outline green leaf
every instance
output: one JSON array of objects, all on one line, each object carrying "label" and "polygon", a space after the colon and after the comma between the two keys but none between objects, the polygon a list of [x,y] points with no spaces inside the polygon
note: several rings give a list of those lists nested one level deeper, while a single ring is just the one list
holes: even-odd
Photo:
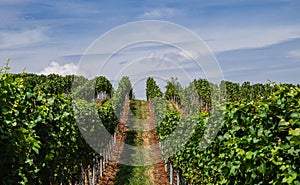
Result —
[{"label": "green leaf", "polygon": [[266,172],[266,164],[264,161],[259,168],[259,172],[263,174]]},{"label": "green leaf", "polygon": [[33,159],[31,159],[27,158],[25,162],[26,163],[30,165],[31,167],[33,164]]},{"label": "green leaf", "polygon": [[288,177],[286,177],[281,181],[285,183],[286,181],[289,185],[290,184],[297,178],[297,173],[294,173]]},{"label": "green leaf", "polygon": [[291,116],[290,114],[291,118],[298,118],[299,116],[299,114],[294,112],[293,114],[292,112]]},{"label": "green leaf", "polygon": [[36,152],[34,153],[39,154],[39,149],[37,147],[33,146],[32,149]]},{"label": "green leaf", "polygon": [[249,152],[246,152],[246,159],[251,159],[253,154],[251,151],[247,151]]},{"label": "green leaf", "polygon": [[300,128],[298,128],[294,129],[294,130],[290,128],[289,131],[289,135],[296,136],[300,136]]},{"label": "green leaf", "polygon": [[278,126],[287,126],[286,121],[283,119],[282,118],[279,122]]}]

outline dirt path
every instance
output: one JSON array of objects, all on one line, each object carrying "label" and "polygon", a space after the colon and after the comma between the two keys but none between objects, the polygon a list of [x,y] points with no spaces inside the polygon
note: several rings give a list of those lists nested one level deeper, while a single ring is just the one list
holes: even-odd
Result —
[{"label": "dirt path", "polygon": [[120,159],[123,150],[123,146],[124,147],[122,143],[124,143],[126,138],[125,134],[126,130],[126,126],[125,126],[128,119],[128,114],[130,105],[130,101],[127,101],[124,106],[124,108],[123,113],[117,128],[117,133],[116,138],[117,136],[117,142],[113,149],[112,156],[113,159],[117,159],[113,161],[109,161],[108,165],[104,171],[102,176],[97,184],[100,185],[113,185],[115,181],[115,177],[116,177],[119,170],[118,159]]},{"label": "dirt path", "polygon": [[[156,131],[155,126],[155,122],[154,113],[152,112],[150,103],[148,101],[148,108],[147,113],[149,118],[148,127],[151,128],[155,128],[153,129],[142,133],[145,135],[143,136],[144,140],[144,144],[145,146],[150,145],[155,145],[155,147],[153,147],[152,154],[151,156],[155,158],[156,161],[159,161],[161,157],[161,152],[159,147],[158,146],[159,140]],[[160,162],[153,165],[149,166],[148,170],[148,174],[150,175],[151,180],[154,184],[161,185],[165,185],[169,184],[169,179],[167,174],[165,171],[165,166],[163,161]]]},{"label": "dirt path", "polygon": [[[151,161],[160,161],[161,157],[161,152],[158,146],[159,141],[156,132],[154,116],[149,102],[138,100],[133,100],[125,105],[121,121],[118,127],[117,138],[117,143],[114,148],[113,155],[114,161],[110,161],[107,168],[105,170],[103,175],[98,184],[105,185],[114,185],[112,184],[121,185],[155,185],[153,184],[162,185],[169,185],[169,179],[165,170],[164,161],[152,165],[142,166],[128,166],[117,163],[124,157],[136,160],[142,164]],[[124,150],[124,143],[134,146],[140,146],[129,152]]]}]

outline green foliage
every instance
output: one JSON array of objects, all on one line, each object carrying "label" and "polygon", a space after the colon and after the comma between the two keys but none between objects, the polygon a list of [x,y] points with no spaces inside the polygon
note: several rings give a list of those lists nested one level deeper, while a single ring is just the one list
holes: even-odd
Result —
[{"label": "green foliage", "polygon": [[212,92],[211,87],[211,85],[213,85],[208,82],[209,81],[202,79],[198,79],[200,80],[194,80],[192,84],[194,85],[196,89],[198,94],[198,98],[199,98],[198,100],[200,105],[211,104],[211,90]]},{"label": "green foliage", "polygon": [[30,108],[33,104],[33,94],[29,91],[26,92],[26,88],[23,83],[23,79],[18,78],[14,80],[11,75],[5,74],[0,74],[0,116],[0,138],[1,136],[0,145],[1,145],[0,150],[1,155],[0,164],[0,184],[14,184],[18,182],[26,184],[33,179],[27,177],[36,177],[36,173],[40,170],[33,164],[35,160],[37,160],[36,154],[38,153],[41,146],[41,143],[35,129],[37,124],[37,120],[32,119],[31,114],[32,110]]},{"label": "green foliage", "polygon": [[1,184],[48,184],[49,182],[56,183],[70,183],[76,180],[69,177],[78,177],[79,167],[80,163],[87,165],[90,161],[91,157],[94,153],[81,136],[76,124],[70,99],[66,98],[63,94],[59,95],[52,95],[39,91],[35,92],[24,83],[24,79],[18,77],[16,78],[11,75],[3,74],[0,79],[1,88],[0,101],[1,108],[0,121],[1,143],[0,178]]},{"label": "green foliage", "polygon": [[[81,165],[85,169],[91,164],[95,151],[86,142],[81,133],[77,125],[91,133],[98,132],[93,128],[102,122],[111,134],[114,131],[117,121],[111,102],[107,101],[102,107],[96,107],[95,103],[90,103],[84,100],[78,100],[79,103],[75,104],[71,99],[72,96],[64,96],[71,91],[70,83],[75,79],[79,80],[73,86],[80,86],[80,82],[86,82],[86,78],[73,76],[63,77],[56,75],[51,75],[47,76],[30,74],[9,74],[5,67],[4,73],[0,72],[0,144],[1,146],[0,151],[1,155],[0,164],[0,184],[68,184],[78,182]],[[96,143],[101,147],[106,140]],[[75,117],[74,110],[80,111]],[[95,137],[96,141],[99,141],[99,137]],[[101,120],[98,122],[92,122],[94,121]]]},{"label": "green foliage", "polygon": [[96,97],[98,96],[96,95],[101,95],[101,98],[104,99],[108,99],[112,96],[113,90],[112,84],[110,82],[107,78],[103,76],[98,76],[100,77],[96,77],[96,85],[95,89]]},{"label": "green foliage", "polygon": [[60,94],[64,93],[68,94],[71,92],[73,80],[76,78],[78,78],[73,75],[66,76],[64,77],[56,74],[44,75],[40,75],[29,73],[22,73],[20,74],[10,74],[13,75],[15,79],[16,78],[21,78],[23,79],[26,86],[30,86],[35,91],[42,91],[46,93],[47,94]]},{"label": "green foliage", "polygon": [[[194,133],[190,140],[181,151],[180,151],[170,159],[174,162],[174,166],[181,169],[185,178],[192,184],[296,184],[300,183],[299,171],[300,167],[299,159],[300,145],[300,119],[299,115],[300,105],[300,88],[279,84],[275,86],[277,90],[265,100],[257,101],[249,101],[245,98],[241,98],[236,102],[227,102],[227,107],[223,115],[216,113],[210,116],[208,120],[208,114],[201,114]],[[210,147],[203,150],[200,146],[206,141],[202,138],[206,138],[204,130],[208,128],[209,122],[216,126],[221,125],[222,126],[216,138]],[[171,122],[168,124],[163,123],[165,132],[175,127]],[[192,124],[188,120],[184,123]],[[163,133],[159,127],[158,132]],[[181,120],[180,123],[177,126],[181,125]]]},{"label": "green foliage", "polygon": [[83,79],[78,77],[74,77],[72,83],[72,95],[74,99],[83,99],[89,102],[90,102],[94,101],[99,95],[99,98],[103,100],[110,99],[111,95],[112,95],[113,91],[112,85],[108,79],[102,76],[100,76],[91,80]]},{"label": "green foliage", "polygon": [[165,116],[160,124],[157,128],[158,135],[160,140],[163,140],[171,134],[174,130],[178,124],[180,119],[180,114],[177,110],[173,109],[175,110],[168,110]]},{"label": "green foliage", "polygon": [[[166,146],[165,154],[174,154],[168,159],[173,161],[175,168],[181,169],[183,177],[192,184],[300,184],[300,112],[300,87],[289,84],[251,84],[247,82],[241,84],[224,81],[218,86],[201,79],[193,81],[187,88],[183,89],[178,82],[174,79],[167,83],[165,97],[162,99],[162,94],[153,78],[148,78],[147,83],[146,95],[151,101],[157,125],[157,132],[160,139]],[[105,128],[111,135],[114,131],[118,122],[117,117],[121,114],[125,101],[133,99],[132,86],[128,77],[123,77],[116,92],[114,92],[110,83],[105,77],[100,77],[90,80],[72,75],[64,77],[58,75],[10,74],[8,64],[0,73],[0,171],[0,184],[71,184],[78,180],[81,165],[87,169],[95,152],[86,142],[82,135],[89,137],[89,143],[93,143],[93,148],[101,149],[109,139],[109,135],[103,137]],[[92,101],[98,93],[104,93],[108,98],[113,94],[113,98],[99,107]],[[140,110],[132,109],[138,118],[145,119]],[[226,107],[216,106],[211,110],[213,104],[217,105],[217,101],[226,103]],[[172,148],[167,146],[183,147],[180,151],[173,152]],[[210,111],[198,108],[205,104],[209,107]],[[187,107],[191,109],[185,114],[180,110]],[[133,101],[133,105],[144,104],[146,103]],[[168,140],[174,133],[177,138]],[[214,140],[209,136],[217,134]],[[175,107],[173,101],[181,105]],[[190,138],[186,143],[186,138]]]},{"label": "green foliage", "polygon": [[[90,164],[90,160],[94,152],[85,142],[80,133],[76,123],[70,98],[66,98],[62,95],[47,95],[44,97],[39,92],[36,102],[38,107],[32,107],[35,112],[31,117],[39,119],[35,130],[42,144],[41,149],[37,156],[39,160],[35,163],[41,169],[38,173],[38,179],[43,185],[50,182],[57,183],[61,182],[65,184],[71,182],[77,179],[81,162],[84,166]],[[77,177],[74,179],[69,177]]]},{"label": "green foliage", "polygon": [[122,111],[123,111],[123,108],[125,101],[133,99],[133,95],[131,81],[130,83],[129,77],[125,76],[120,80],[118,87],[118,89],[114,93],[112,99],[112,103],[113,105],[117,116],[120,116]]},{"label": "green foliage", "polygon": [[95,98],[95,91],[96,79],[92,79],[94,80],[87,80],[82,84],[80,84],[77,88],[73,89],[72,88],[72,93],[71,95],[73,99],[82,99],[87,101],[88,102],[93,102]]},{"label": "green foliage", "polygon": [[111,102],[111,100],[110,100],[106,102],[101,106],[99,106],[97,107],[99,116],[103,125],[104,125],[107,131],[111,134],[113,134],[115,131],[116,127],[118,123],[118,119],[115,113],[113,106]]},{"label": "green foliage", "polygon": [[164,95],[166,100],[171,100],[179,104],[180,104],[181,99],[180,94],[182,93],[183,89],[180,84],[181,83],[177,82],[177,79],[176,78],[172,78],[171,81],[167,82],[165,95]]},{"label": "green foliage", "polygon": [[160,89],[153,78],[151,77],[150,76],[147,80],[146,85],[146,94],[147,100],[148,100],[152,99],[156,97],[162,97],[162,93]]}]

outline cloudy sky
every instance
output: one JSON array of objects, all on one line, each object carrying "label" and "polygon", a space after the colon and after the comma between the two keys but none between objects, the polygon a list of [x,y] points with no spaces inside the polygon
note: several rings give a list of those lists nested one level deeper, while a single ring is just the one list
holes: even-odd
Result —
[{"label": "cloudy sky", "polygon": [[[151,20],[168,21],[180,25],[196,34],[204,41],[214,54],[225,79],[238,82],[249,81],[254,82],[264,82],[268,80],[292,83],[299,83],[300,71],[300,0],[216,0],[212,1],[196,0],[184,1],[180,0],[150,1],[117,1],[111,0],[107,1],[63,0],[58,1],[50,0],[0,0],[0,64],[4,64],[7,58],[11,58],[11,71],[16,73],[21,72],[26,68],[26,72],[70,74],[77,70],[79,62],[92,44],[104,34],[121,25],[136,21]],[[119,65],[138,60],[134,56],[160,59],[163,56],[169,60],[175,60],[189,62],[188,57],[182,60],[183,52],[175,48],[146,43],[146,44],[123,49],[112,61],[106,72],[115,72],[125,68],[117,68],[118,63]],[[171,34],[165,34],[165,38],[178,37]],[[110,54],[96,60],[100,63]],[[164,73],[169,69],[165,68]],[[187,73],[192,72],[186,69]],[[92,53],[96,57],[97,53]]]}]

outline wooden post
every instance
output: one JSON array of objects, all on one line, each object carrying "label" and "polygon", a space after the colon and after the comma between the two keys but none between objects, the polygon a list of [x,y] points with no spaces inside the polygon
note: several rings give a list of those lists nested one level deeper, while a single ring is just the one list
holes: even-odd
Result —
[{"label": "wooden post", "polygon": [[170,162],[170,184],[173,184],[173,169],[172,162]]},{"label": "wooden post", "polygon": [[104,176],[103,175],[103,157],[101,153],[100,155],[100,177]]},{"label": "wooden post", "polygon": [[80,181],[80,185],[81,185],[85,184],[83,182],[83,167],[81,162],[81,166],[80,164],[81,168]]},{"label": "wooden post", "polygon": [[177,170],[177,185],[180,185],[180,172],[181,171]]},{"label": "wooden post", "polygon": [[92,185],[95,185],[95,157],[93,158],[92,171]]}]

